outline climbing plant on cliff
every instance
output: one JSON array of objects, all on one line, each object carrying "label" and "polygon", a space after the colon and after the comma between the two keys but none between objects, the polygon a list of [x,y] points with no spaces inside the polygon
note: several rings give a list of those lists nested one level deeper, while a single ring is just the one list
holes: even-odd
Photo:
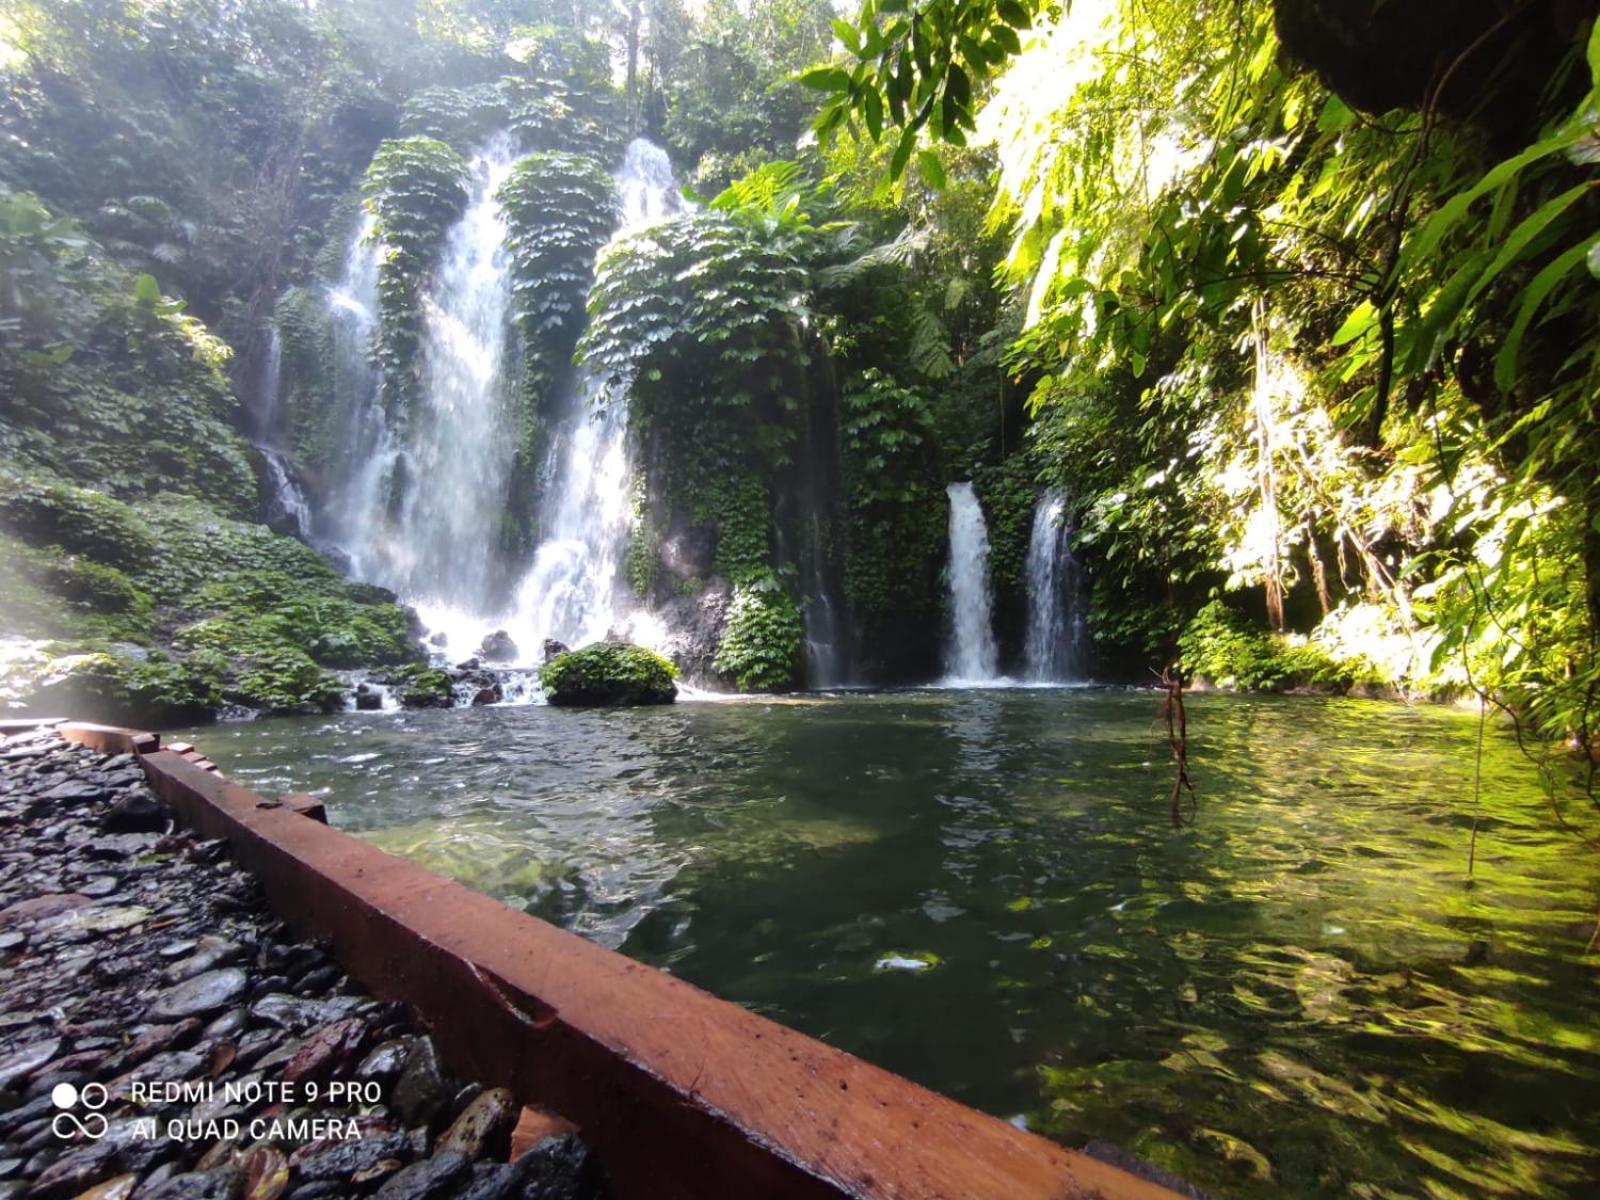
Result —
[{"label": "climbing plant on cliff", "polygon": [[585,316],[584,301],[592,279],[596,252],[612,233],[617,219],[615,188],[609,173],[593,158],[549,150],[520,159],[498,193],[510,228],[506,246],[512,256],[513,297],[524,356],[524,390],[537,405],[551,379],[569,362]]},{"label": "climbing plant on cliff", "polygon": [[382,369],[385,400],[392,416],[402,421],[418,387],[416,360],[421,338],[420,289],[440,250],[445,229],[461,215],[468,198],[466,166],[460,155],[442,140],[417,136],[385,141],[376,152],[361,184],[367,204],[376,219],[372,235],[383,247],[378,280],[380,315],[377,356]]}]

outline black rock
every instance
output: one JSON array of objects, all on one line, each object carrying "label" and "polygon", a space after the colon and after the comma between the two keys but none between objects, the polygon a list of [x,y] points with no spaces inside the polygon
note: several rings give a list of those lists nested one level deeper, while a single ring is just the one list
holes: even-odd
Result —
[{"label": "black rock", "polygon": [[326,1147],[295,1161],[296,1177],[309,1181],[330,1180],[345,1180],[358,1171],[369,1169],[385,1159],[408,1159],[412,1156],[407,1135],[399,1132],[329,1143]]},{"label": "black rock", "polygon": [[544,1139],[515,1163],[521,1179],[520,1197],[524,1200],[590,1200],[598,1191],[598,1176],[592,1165],[587,1148],[577,1136],[571,1133]]},{"label": "black rock", "polygon": [[548,662],[561,654],[567,653],[569,648],[565,643],[553,638],[545,638],[542,647],[544,661]]},{"label": "black rock", "polygon": [[507,1200],[515,1195],[521,1183],[521,1173],[514,1165],[503,1163],[481,1163],[474,1166],[471,1180],[455,1192],[455,1200]]},{"label": "black rock", "polygon": [[453,1151],[446,1151],[404,1168],[385,1182],[376,1193],[377,1200],[432,1200],[452,1193],[455,1183],[470,1172],[470,1162],[464,1155]]},{"label": "black rock", "polygon": [[505,630],[497,630],[484,638],[477,653],[484,659],[491,662],[505,662],[515,660],[519,654],[519,648]]},{"label": "black rock", "polygon": [[225,968],[201,974],[182,982],[160,994],[145,1012],[146,1020],[163,1021],[210,1014],[225,1008],[242,996],[248,985],[248,977],[242,969]]},{"label": "black rock", "polygon": [[173,814],[169,808],[144,789],[131,790],[117,800],[101,820],[101,827],[105,832],[117,834],[134,833],[163,833],[172,822]]},{"label": "black rock", "polygon": [[244,1181],[240,1172],[232,1167],[220,1167],[213,1170],[175,1174],[158,1187],[141,1196],[141,1200],[233,1200],[240,1195]]},{"label": "black rock", "polygon": [[45,791],[39,799],[60,804],[71,804],[86,803],[102,799],[106,794],[106,790],[102,785],[81,779],[69,779]]},{"label": "black rock", "polygon": [[395,1087],[391,1102],[393,1108],[408,1125],[429,1125],[443,1113],[457,1090],[455,1085],[444,1078],[439,1066],[432,1038],[422,1037],[414,1042],[405,1067]]}]

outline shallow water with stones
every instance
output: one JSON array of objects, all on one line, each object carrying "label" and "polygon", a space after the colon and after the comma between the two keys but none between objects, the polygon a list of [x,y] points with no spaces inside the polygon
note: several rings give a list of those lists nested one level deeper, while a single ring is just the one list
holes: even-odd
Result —
[{"label": "shallow water with stones", "polygon": [[[1484,748],[1481,798],[1474,804],[1475,717],[1451,710],[1332,698],[1192,696],[1190,706],[1196,820],[1177,830],[1166,821],[1167,754],[1150,694],[1091,689],[987,689],[844,694],[611,712],[528,707],[332,716],[215,727],[186,734],[242,783],[322,793],[334,824],[962,1100],[1071,1144],[1107,1138],[1226,1195],[1592,1195],[1600,1180],[1600,999],[1585,951],[1600,885],[1600,858],[1555,826],[1533,773],[1511,743],[1492,735]],[[1474,817],[1480,833],[1472,880],[1466,865]]]}]

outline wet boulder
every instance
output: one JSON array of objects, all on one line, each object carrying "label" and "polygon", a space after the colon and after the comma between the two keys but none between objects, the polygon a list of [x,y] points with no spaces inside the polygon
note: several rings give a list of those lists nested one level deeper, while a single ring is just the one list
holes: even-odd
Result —
[{"label": "wet boulder", "polygon": [[477,653],[484,660],[490,662],[512,662],[519,656],[519,649],[514,641],[505,630],[496,630],[484,638]]}]

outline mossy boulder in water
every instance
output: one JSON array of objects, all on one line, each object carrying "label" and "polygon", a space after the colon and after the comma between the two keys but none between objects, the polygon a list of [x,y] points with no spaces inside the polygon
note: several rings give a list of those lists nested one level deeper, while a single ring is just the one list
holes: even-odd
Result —
[{"label": "mossy boulder in water", "polygon": [[602,642],[558,655],[540,670],[540,680],[551,705],[571,705],[618,706],[673,703],[678,693],[674,682],[676,668],[667,659],[641,646],[619,642]]}]

